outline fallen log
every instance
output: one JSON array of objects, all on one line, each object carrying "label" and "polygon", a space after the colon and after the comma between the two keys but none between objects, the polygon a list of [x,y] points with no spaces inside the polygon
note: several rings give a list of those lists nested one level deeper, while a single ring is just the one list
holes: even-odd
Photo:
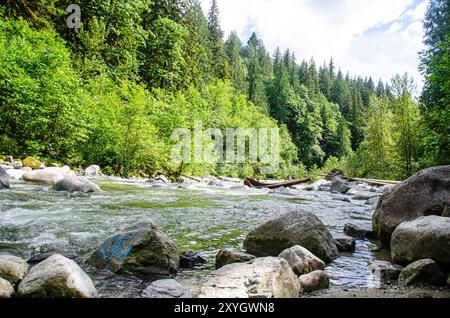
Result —
[{"label": "fallen log", "polygon": [[[362,182],[366,183],[370,185],[382,186],[389,185],[397,185],[403,182],[401,181],[383,180],[373,179],[357,178],[351,177],[339,176],[343,179],[352,182]],[[326,177],[329,175],[320,174],[319,176]]]},{"label": "fallen log", "polygon": [[306,183],[310,181],[310,178],[294,180],[280,182],[274,183],[264,183],[252,178],[248,177],[244,180],[244,185],[254,188],[261,189],[267,188],[268,189],[275,189],[283,187],[290,187],[301,184]]}]

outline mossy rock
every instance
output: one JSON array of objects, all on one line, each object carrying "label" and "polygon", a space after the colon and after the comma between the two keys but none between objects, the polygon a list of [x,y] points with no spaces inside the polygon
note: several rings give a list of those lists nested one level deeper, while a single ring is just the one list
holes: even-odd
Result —
[{"label": "mossy rock", "polygon": [[32,157],[26,157],[28,158],[24,159],[22,163],[26,166],[31,168],[33,169],[37,169],[41,168],[42,164],[40,161]]}]

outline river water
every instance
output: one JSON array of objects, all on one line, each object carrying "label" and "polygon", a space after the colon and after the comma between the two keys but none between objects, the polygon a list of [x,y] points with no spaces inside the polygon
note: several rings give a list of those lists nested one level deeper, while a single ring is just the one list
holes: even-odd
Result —
[{"label": "river water", "polygon": [[[23,182],[12,183],[12,190],[0,192],[0,250],[6,250],[26,259],[33,255],[51,250],[67,251],[79,255],[77,262],[92,277],[101,297],[138,297],[148,283],[135,278],[112,274],[106,271],[98,271],[84,264],[85,260],[104,239],[127,226],[149,217],[175,242],[180,251],[193,250],[204,252],[208,257],[208,263],[196,270],[181,270],[177,278],[195,291],[214,270],[214,255],[222,248],[240,248],[246,235],[252,228],[281,213],[302,208],[312,211],[330,230],[332,234],[342,234],[345,223],[352,223],[370,228],[373,208],[360,201],[345,202],[336,200],[337,195],[327,192],[281,189],[272,191],[251,189],[243,186],[214,187],[190,184],[155,184],[139,181],[105,178],[93,179],[105,191],[97,195],[58,193],[42,185]],[[357,241],[356,253],[344,254],[325,269],[331,280],[331,288],[374,288],[374,278],[367,268],[368,262],[375,258],[376,246],[366,241]]]}]

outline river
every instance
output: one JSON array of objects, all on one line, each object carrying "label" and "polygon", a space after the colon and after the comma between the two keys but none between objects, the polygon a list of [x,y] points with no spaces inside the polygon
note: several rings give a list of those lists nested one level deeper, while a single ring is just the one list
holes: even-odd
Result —
[{"label": "river", "polygon": [[[354,223],[370,229],[373,206],[364,205],[364,201],[345,202],[332,199],[341,196],[328,192],[281,189],[272,191],[251,189],[243,186],[214,187],[192,184],[152,184],[144,181],[109,178],[95,178],[95,182],[105,191],[95,195],[72,194],[55,192],[46,186],[23,182],[13,182],[10,191],[0,191],[0,250],[6,250],[26,259],[33,255],[50,250],[68,251],[79,255],[77,261],[93,280],[101,297],[138,297],[148,283],[132,277],[111,274],[106,271],[98,271],[84,264],[85,260],[98,244],[115,232],[143,219],[149,217],[175,242],[180,251],[193,250],[204,252],[209,258],[207,264],[195,270],[181,270],[177,278],[195,291],[214,269],[214,256],[220,248],[240,248],[245,237],[250,229],[281,213],[302,208],[312,211],[330,230],[332,234],[342,234],[345,223]],[[331,288],[372,288],[376,282],[367,268],[368,262],[376,257],[376,246],[368,241],[357,241],[356,253],[343,254],[325,269],[331,280]]]}]

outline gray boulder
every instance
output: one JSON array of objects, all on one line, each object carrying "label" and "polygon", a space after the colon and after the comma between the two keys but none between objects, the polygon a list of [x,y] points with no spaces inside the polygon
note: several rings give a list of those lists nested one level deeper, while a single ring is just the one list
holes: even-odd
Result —
[{"label": "gray boulder", "polygon": [[415,285],[421,285],[446,286],[446,278],[441,269],[433,260],[429,259],[424,259],[415,262],[409,265],[402,270],[399,277],[399,284],[408,286]]},{"label": "gray boulder", "polygon": [[371,240],[375,238],[375,234],[373,231],[366,229],[354,224],[346,224],[344,227],[344,233],[349,236],[352,237],[360,239],[367,239]]},{"label": "gray boulder", "polygon": [[19,285],[18,290],[18,295],[22,297],[45,298],[93,298],[97,297],[97,292],[90,278],[75,262],[64,257],[56,254],[43,261],[31,269],[29,273]]},{"label": "gray boulder", "polygon": [[9,189],[10,187],[10,177],[9,175],[3,167],[0,167],[0,190],[5,189]]},{"label": "gray boulder", "polygon": [[54,185],[53,189],[57,191],[77,192],[88,193],[98,193],[102,190],[94,183],[82,177],[70,176],[66,176],[61,180]]},{"label": "gray boulder", "polygon": [[349,182],[345,180],[338,176],[336,177],[334,177],[331,183],[331,191],[338,192],[344,194],[351,189],[350,184]]},{"label": "gray boulder", "polygon": [[376,193],[367,191],[359,191],[361,192],[357,192],[352,198],[354,200],[362,201],[366,201],[376,197],[378,196]]},{"label": "gray boulder", "polygon": [[227,265],[214,272],[213,276],[201,287],[199,298],[297,298],[301,290],[299,280],[289,265],[285,260],[273,257],[259,258],[249,263],[236,263]]},{"label": "gray boulder", "polygon": [[217,254],[215,259],[215,263],[216,269],[218,269],[226,265],[236,263],[242,263],[251,261],[257,258],[253,255],[231,249],[222,249]]},{"label": "gray boulder", "polygon": [[353,238],[349,236],[345,235],[338,235],[333,237],[336,243],[339,252],[354,252],[356,249],[356,240]]},{"label": "gray boulder", "polygon": [[92,165],[88,167],[87,167],[84,172],[84,175],[88,177],[93,177],[102,175],[101,174],[101,170],[99,166],[97,165]]},{"label": "gray boulder", "polygon": [[329,263],[337,258],[339,254],[335,243],[330,233],[324,224],[313,214],[307,211],[300,210],[293,212],[287,213],[270,220],[259,226],[248,234],[244,242],[244,248],[251,254],[259,256],[277,256],[283,251],[293,246],[300,245],[307,249],[326,263]]},{"label": "gray boulder", "polygon": [[144,298],[163,298],[167,299],[180,298],[192,298],[190,290],[185,287],[175,280],[171,279],[165,279],[163,280],[159,280],[152,283],[143,291],[142,296]]},{"label": "gray boulder", "polygon": [[145,278],[156,276],[167,276],[177,273],[179,266],[179,257],[177,248],[173,242],[162,232],[161,232],[151,220],[146,220],[131,226],[107,239],[91,256],[88,260],[88,264],[100,269],[106,269],[116,273],[125,273],[134,275]]},{"label": "gray boulder", "polygon": [[450,206],[450,166],[442,166],[427,169],[422,171],[408,179],[401,184],[393,188],[391,192],[383,195],[378,203],[377,207],[372,220],[373,228],[376,233],[377,237],[381,240],[383,247],[390,247],[391,236],[397,226],[406,221],[410,221],[422,216],[435,215],[442,215],[446,206]]},{"label": "gray boulder", "polygon": [[391,255],[394,262],[401,264],[406,265],[417,260],[429,258],[435,260],[442,268],[450,269],[450,218],[435,216],[430,216],[426,217],[422,217],[412,221],[403,223],[397,227],[392,236],[391,249]]},{"label": "gray boulder", "polygon": [[0,277],[0,298],[10,298],[14,293],[14,289],[10,282]]},{"label": "gray boulder", "polygon": [[399,276],[402,269],[402,267],[391,263],[386,261],[375,260],[370,263],[368,267],[369,271],[371,271],[373,275],[374,275],[383,283],[388,283],[392,281],[397,280]]},{"label": "gray boulder", "polygon": [[329,286],[330,282],[328,277],[324,271],[322,270],[317,270],[305,275],[300,276],[299,279],[300,284],[303,291],[307,293],[315,291],[329,288]]},{"label": "gray boulder", "polygon": [[28,272],[29,266],[24,260],[18,257],[8,254],[0,254],[0,277],[7,280],[14,286],[22,280]]},{"label": "gray boulder", "polygon": [[306,274],[318,270],[325,270],[325,263],[309,251],[301,246],[295,246],[290,248],[283,251],[279,256],[279,258],[285,259],[294,271],[298,276]]}]

